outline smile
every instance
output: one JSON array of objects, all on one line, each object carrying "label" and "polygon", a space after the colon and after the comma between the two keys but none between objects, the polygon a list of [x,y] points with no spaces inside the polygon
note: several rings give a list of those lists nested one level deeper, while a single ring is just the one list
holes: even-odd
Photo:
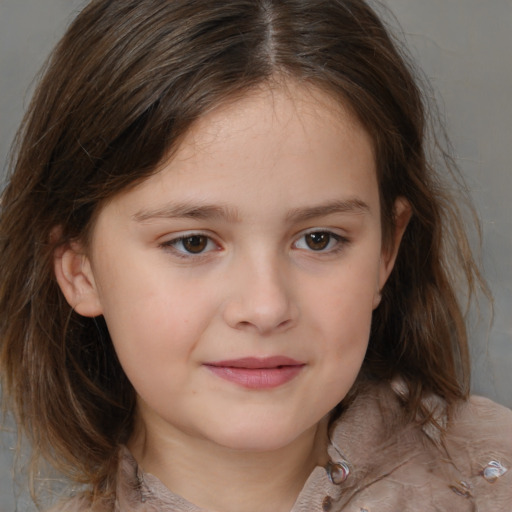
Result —
[{"label": "smile", "polygon": [[251,389],[269,389],[278,387],[288,382],[297,376],[306,364],[284,356],[276,356],[267,358],[255,358],[253,357],[207,363],[203,366],[219,377],[243,387]]}]

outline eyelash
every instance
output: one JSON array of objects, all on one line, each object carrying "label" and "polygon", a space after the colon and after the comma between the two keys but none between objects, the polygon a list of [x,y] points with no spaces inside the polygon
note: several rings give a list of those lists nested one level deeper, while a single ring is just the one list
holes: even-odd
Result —
[{"label": "eyelash", "polygon": [[[197,258],[204,257],[209,253],[219,249],[219,245],[213,240],[211,236],[198,232],[191,232],[161,243],[159,247],[172,251],[177,257],[185,259],[190,258]],[[347,238],[328,230],[319,229],[306,232],[296,239],[292,246],[293,248],[316,254],[336,254],[343,250],[350,242]],[[328,235],[328,241],[326,247],[316,250],[310,247],[299,247],[299,242],[307,237],[314,235]],[[206,247],[195,253],[184,248],[180,249],[176,248],[179,244],[183,244],[186,240],[201,239],[205,239]],[[215,247],[208,250],[211,245]]]},{"label": "eyelash", "polygon": [[[315,229],[302,234],[293,245],[295,248],[316,254],[336,254],[343,250],[350,242],[350,239],[326,229]],[[310,247],[298,247],[298,242],[312,235],[327,235],[328,237],[327,247],[316,250]],[[334,241],[334,246],[331,245]]]},{"label": "eyelash", "polygon": [[[160,246],[164,249],[172,251],[177,257],[185,259],[203,257],[207,254],[219,248],[219,245],[213,240],[211,236],[198,232],[191,232],[161,243]],[[205,249],[210,245],[214,245],[215,249],[201,250],[196,253],[183,249],[181,250],[176,247],[181,243],[182,245],[186,240],[203,238],[206,240],[206,245]]]}]

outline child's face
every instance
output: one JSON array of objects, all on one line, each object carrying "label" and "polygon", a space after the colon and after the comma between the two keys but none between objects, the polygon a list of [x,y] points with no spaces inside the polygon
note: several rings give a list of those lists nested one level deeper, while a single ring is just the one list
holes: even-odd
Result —
[{"label": "child's face", "polygon": [[118,357],[139,398],[139,415],[148,432],[190,436],[232,448],[266,450],[284,446],[313,428],[345,395],[357,376],[366,351],[372,314],[393,262],[393,255],[382,251],[378,185],[371,140],[356,120],[322,94],[294,86],[287,90],[263,90],[209,113],[189,132],[175,156],[144,183],[114,198],[98,215],[87,260],[69,259],[68,278],[81,278],[70,287],[57,269],[62,289],[80,314],[104,314]]}]

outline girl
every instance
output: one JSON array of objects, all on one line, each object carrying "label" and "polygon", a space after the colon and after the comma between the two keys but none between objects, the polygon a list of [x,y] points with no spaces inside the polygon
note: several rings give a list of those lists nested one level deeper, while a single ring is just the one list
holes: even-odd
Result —
[{"label": "girl", "polygon": [[468,398],[469,368],[465,328],[452,276],[459,275],[471,294],[480,281],[455,206],[425,154],[425,108],[411,72],[373,11],[362,0],[237,0],[215,3],[204,0],[93,0],[74,21],[52,56],[20,132],[16,164],[2,198],[0,295],[3,391],[22,429],[33,445],[33,475],[42,458],[85,488],[61,503],[62,511],[326,511],[509,510],[512,499],[512,412],[483,399]]}]

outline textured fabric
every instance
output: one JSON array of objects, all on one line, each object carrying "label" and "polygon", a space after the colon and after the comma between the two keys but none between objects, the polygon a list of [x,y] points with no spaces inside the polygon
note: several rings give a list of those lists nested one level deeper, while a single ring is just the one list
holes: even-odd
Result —
[{"label": "textured fabric", "polygon": [[[424,402],[437,424],[446,429],[444,434],[430,423],[428,427],[422,427],[419,422],[406,422],[403,405],[406,391],[401,383],[373,386],[359,396],[332,427],[328,452],[333,465],[345,461],[351,471],[345,481],[338,484],[333,483],[325,467],[316,467],[307,481],[291,512],[398,512],[439,511],[512,512],[512,411],[483,398],[475,397],[455,408],[448,417],[444,402],[434,396]],[[143,473],[129,452],[123,447],[120,458],[117,494],[115,505],[106,503],[92,508],[83,497],[75,497],[55,510],[61,512],[109,511],[124,512],[197,512],[203,511],[170,491],[154,476]]]}]

